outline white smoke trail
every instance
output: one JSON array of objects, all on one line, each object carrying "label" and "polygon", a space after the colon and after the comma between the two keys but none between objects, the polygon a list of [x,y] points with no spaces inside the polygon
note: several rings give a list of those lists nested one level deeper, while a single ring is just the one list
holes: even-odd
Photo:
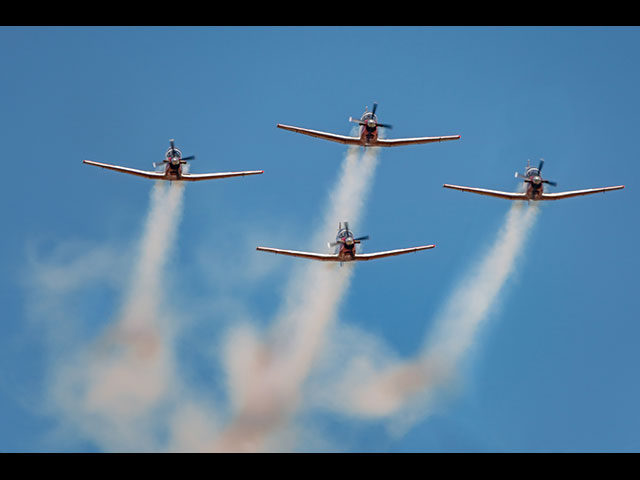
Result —
[{"label": "white smoke trail", "polygon": [[177,383],[173,341],[174,333],[166,312],[165,300],[170,293],[162,282],[165,265],[175,245],[175,239],[182,212],[184,187],[180,182],[169,184],[157,182],[152,189],[149,210],[123,306],[116,318],[91,346],[78,352],[58,370],[53,383],[53,395],[68,420],[109,450],[153,450],[158,448],[157,435],[154,429],[158,428],[152,417]]},{"label": "white smoke trail", "polygon": [[[295,273],[287,288],[287,295],[275,324],[263,340],[251,327],[245,326],[233,332],[227,345],[226,360],[229,377],[229,386],[234,418],[213,447],[214,451],[260,451],[283,447],[279,441],[277,447],[273,445],[274,436],[285,433],[283,429],[299,406],[302,386],[309,374],[316,356],[324,344],[326,332],[334,320],[341,300],[348,288],[353,266],[306,262]],[[314,250],[326,249],[326,242],[334,237],[339,221],[346,220],[357,226],[377,164],[377,149],[367,149],[361,158],[357,148],[351,147],[344,160],[338,183],[330,195],[323,222],[312,243]]]},{"label": "white smoke trail", "polygon": [[513,272],[519,254],[523,251],[528,234],[533,226],[538,212],[537,204],[525,205],[516,201],[511,207],[493,245],[481,259],[464,277],[448,299],[435,321],[435,331],[416,358],[405,361],[391,361],[383,367],[376,365],[383,353],[379,351],[370,351],[353,359],[341,380],[332,392],[332,407],[355,416],[370,418],[394,417],[397,421],[396,426],[403,429],[427,413],[436,388],[441,387],[451,380],[464,357],[474,345],[480,328],[486,321],[498,301],[505,284]]},{"label": "white smoke trail", "polygon": [[[118,347],[118,355],[108,359],[99,357],[87,392],[87,402],[90,407],[110,410],[133,409],[138,412],[148,409],[165,391],[169,371],[171,346],[164,344],[170,336],[168,331],[171,327],[161,313],[164,296],[169,294],[160,281],[169,253],[175,246],[175,237],[182,210],[184,185],[179,182],[168,186],[164,183],[157,182],[152,189],[151,208],[146,223],[126,301],[112,331],[102,340]],[[132,396],[136,401],[122,402]]]}]

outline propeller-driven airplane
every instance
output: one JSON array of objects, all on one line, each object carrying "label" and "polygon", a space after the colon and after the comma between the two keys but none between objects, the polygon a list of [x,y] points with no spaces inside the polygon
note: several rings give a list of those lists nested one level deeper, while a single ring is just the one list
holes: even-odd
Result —
[{"label": "propeller-driven airplane", "polygon": [[353,145],[367,147],[387,147],[438,142],[448,140],[456,140],[460,138],[460,135],[395,139],[381,139],[378,135],[378,129],[383,128],[392,129],[391,125],[379,123],[376,115],[377,103],[373,103],[373,108],[370,113],[367,107],[360,119],[349,118],[349,121],[360,124],[360,132],[359,137],[354,137],[342,135],[307,129],[299,127],[278,124],[277,127],[283,129],[327,140],[349,145]]},{"label": "propeller-driven airplane", "polygon": [[262,174],[263,170],[216,173],[193,174],[183,171],[183,166],[187,164],[189,160],[194,160],[195,156],[182,157],[182,152],[174,146],[174,139],[170,139],[170,146],[162,162],[152,164],[156,168],[163,166],[162,171],[146,171],[125,167],[101,163],[83,159],[83,163],[146,178],[159,180],[178,181],[195,181],[215,179],[249,175]]},{"label": "propeller-driven airplane", "polygon": [[257,250],[321,261],[332,262],[338,262],[365,261],[392,256],[434,248],[436,245],[430,245],[365,254],[360,254],[356,253],[356,245],[369,238],[369,235],[355,238],[353,233],[349,229],[348,222],[344,221],[344,226],[340,222],[335,242],[329,243],[330,248],[336,247],[334,254],[323,254],[297,251],[287,250],[265,247],[257,247]]},{"label": "propeller-driven airplane", "polygon": [[585,195],[623,189],[625,185],[571,191],[552,193],[544,193],[544,189],[543,184],[548,184],[554,186],[558,183],[541,178],[541,172],[544,162],[543,158],[537,167],[531,166],[528,160],[527,165],[524,175],[516,172],[515,177],[524,179],[524,183],[527,184],[524,192],[506,192],[486,189],[444,184],[443,187],[458,190],[501,198],[512,200],[541,201],[542,200],[556,200]]}]

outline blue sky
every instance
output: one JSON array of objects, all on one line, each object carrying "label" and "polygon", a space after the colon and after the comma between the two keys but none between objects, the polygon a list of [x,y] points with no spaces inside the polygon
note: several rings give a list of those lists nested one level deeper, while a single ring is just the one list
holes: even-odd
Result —
[{"label": "blue sky", "polygon": [[[304,250],[318,228],[347,150],[340,145],[276,129],[277,122],[348,134],[349,120],[377,101],[379,121],[393,124],[392,137],[461,134],[460,141],[383,150],[355,233],[370,235],[367,251],[435,243],[436,250],[357,265],[338,311],[335,328],[352,327],[376,338],[398,357],[412,357],[432,331],[434,318],[458,282],[491,246],[510,206],[506,201],[442,189],[443,182],[514,191],[526,161],[545,158],[544,176],[559,183],[556,191],[625,184],[623,191],[544,204],[512,274],[458,369],[456,381],[443,390],[437,408],[400,434],[390,432],[388,419],[365,419],[321,408],[299,414],[311,431],[321,432],[322,444],[297,440],[295,450],[388,451],[639,451],[638,312],[637,195],[632,177],[638,156],[636,134],[640,106],[637,28],[270,27],[179,28],[175,27],[0,28],[0,59],[3,65],[1,133],[10,168],[1,196],[5,206],[2,248],[0,410],[0,451],[99,451],[120,449],[66,423],[49,395],[56,364],[71,350],[95,339],[117,315],[148,211],[152,182],[82,165],[83,158],[145,169],[162,158],[171,137],[186,156],[194,154],[193,172],[264,169],[264,175],[186,185],[184,208],[158,297],[179,312],[181,334],[175,346],[181,377],[205,399],[210,394],[226,413],[228,402],[220,350],[239,317],[262,329],[273,322],[292,274],[302,261],[255,252],[257,244]],[[44,295],[38,277],[57,268],[82,280],[67,287],[57,279]],[[84,260],[97,254],[102,271],[83,271]]]}]

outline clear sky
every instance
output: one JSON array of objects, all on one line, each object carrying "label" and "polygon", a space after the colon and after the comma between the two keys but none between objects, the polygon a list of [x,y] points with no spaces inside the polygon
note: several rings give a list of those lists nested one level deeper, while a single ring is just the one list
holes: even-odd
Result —
[{"label": "clear sky", "polygon": [[[172,310],[168,352],[177,386],[198,399],[193,411],[210,413],[212,428],[199,433],[206,445],[235,413],[226,355],[238,324],[266,332],[293,291],[290,280],[305,261],[254,251],[257,245],[312,250],[348,150],[342,145],[276,129],[277,122],[349,135],[349,119],[377,101],[379,121],[393,125],[387,137],[462,135],[460,141],[383,149],[357,220],[350,225],[357,235],[371,235],[364,248],[373,251],[436,243],[434,250],[354,266],[308,380],[301,384],[301,399],[274,449],[302,451],[640,451],[640,386],[637,381],[640,300],[638,294],[638,194],[634,185],[640,105],[639,28],[268,27],[55,27],[1,27],[0,59],[3,64],[0,131],[5,154],[0,300],[0,451],[94,451],[200,449],[200,445],[159,440],[180,430],[165,424],[162,410],[144,420],[154,440],[100,436],[95,407],[74,414],[64,402],[61,368],[112,326],[121,310],[136,262],[152,199],[153,182],[81,164],[86,159],[145,169],[162,159],[171,137],[185,155],[196,155],[192,173],[263,169],[264,175],[186,184],[181,213],[152,293],[161,309]],[[412,359],[436,328],[435,320],[460,281],[492,248],[511,207],[509,201],[442,189],[443,182],[513,191],[519,187],[513,173],[544,157],[543,177],[559,182],[556,191],[625,184],[625,190],[543,204],[516,257],[515,265],[449,380],[435,390],[434,405],[400,429],[396,417],[364,417],[326,402],[341,371],[331,367],[330,352],[364,352],[378,358]]]}]

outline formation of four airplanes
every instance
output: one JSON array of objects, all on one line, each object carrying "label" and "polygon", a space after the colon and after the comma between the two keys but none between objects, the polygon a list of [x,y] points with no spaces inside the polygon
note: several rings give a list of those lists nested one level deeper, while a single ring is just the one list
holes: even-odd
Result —
[{"label": "formation of four airplanes", "polygon": [[[372,111],[367,108],[360,119],[348,118],[361,126],[358,137],[347,136],[280,124],[279,128],[348,145],[367,147],[388,147],[428,143],[459,139],[460,135],[395,139],[383,139],[378,136],[378,128],[391,128],[391,125],[379,123],[376,114],[377,103],[374,103]],[[366,236],[355,238],[346,221],[340,223],[335,242],[328,245],[335,248],[334,254],[326,254],[286,250],[259,246],[256,250],[322,261],[343,262],[370,260],[434,248],[435,244],[373,253],[356,253],[356,245],[370,237]],[[442,187],[513,200],[539,201],[544,200],[555,200],[621,189],[624,185],[545,194],[543,184],[556,185],[556,183],[542,178],[541,173],[544,161],[542,159],[538,166],[531,166],[528,160],[525,174],[515,173],[516,177],[522,178],[526,186],[523,192],[508,192],[446,184]],[[170,140],[170,146],[161,165],[154,163],[154,167],[164,166],[162,171],[146,171],[85,160],[83,163],[151,179],[174,181],[197,181],[248,175],[263,174],[262,170],[254,171],[196,174],[183,172],[183,166],[195,156],[182,157],[182,153],[174,145],[174,140]]]}]

